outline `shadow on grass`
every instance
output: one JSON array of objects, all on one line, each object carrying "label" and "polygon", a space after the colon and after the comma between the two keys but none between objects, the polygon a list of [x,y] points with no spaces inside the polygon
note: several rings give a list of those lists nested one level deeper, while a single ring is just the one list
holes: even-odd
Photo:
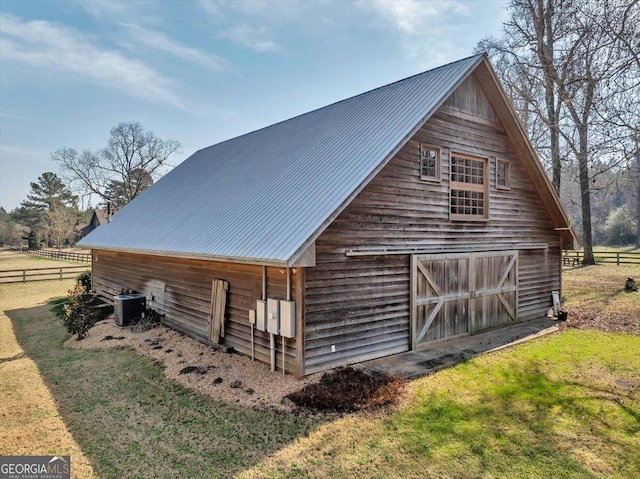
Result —
[{"label": "shadow on grass", "polygon": [[0,358],[0,364],[17,360],[21,359],[25,357],[25,354],[23,353],[19,353],[15,355],[10,357],[4,357]]},{"label": "shadow on grass", "polygon": [[161,366],[129,349],[86,350],[65,348],[64,341],[68,337],[60,321],[50,313],[50,305],[6,311],[6,315],[11,319],[18,342],[28,357],[36,363],[43,379],[55,400],[64,422],[100,477],[194,477],[229,477],[242,470],[251,467],[269,455],[309,432],[319,424],[319,420],[271,411],[259,411],[215,401],[188,389],[164,377]]},{"label": "shadow on grass", "polygon": [[485,371],[481,384],[470,384],[477,394],[463,399],[450,395],[448,390],[433,391],[424,396],[419,404],[396,415],[388,424],[399,433],[401,448],[436,464],[445,464],[450,468],[430,471],[439,477],[479,477],[488,472],[491,477],[606,477],[635,477],[640,469],[640,458],[637,438],[640,433],[640,412],[637,407],[637,394],[630,390],[624,391],[588,380],[554,379],[536,365],[510,365]]}]

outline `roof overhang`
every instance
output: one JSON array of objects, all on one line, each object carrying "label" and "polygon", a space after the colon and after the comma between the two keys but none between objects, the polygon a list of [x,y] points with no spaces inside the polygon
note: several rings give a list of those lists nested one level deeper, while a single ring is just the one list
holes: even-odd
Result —
[{"label": "roof overhang", "polygon": [[233,263],[247,264],[265,266],[284,267],[303,266],[302,264],[298,265],[293,265],[287,260],[268,258],[251,258],[235,257],[177,252],[140,249],[94,246],[88,244],[84,244],[79,246],[85,249],[90,249],[93,251],[108,251],[153,256],[179,258],[187,259]]}]

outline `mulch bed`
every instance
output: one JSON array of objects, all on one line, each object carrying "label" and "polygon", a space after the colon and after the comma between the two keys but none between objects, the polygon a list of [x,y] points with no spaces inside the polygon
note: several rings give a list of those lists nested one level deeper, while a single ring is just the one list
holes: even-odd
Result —
[{"label": "mulch bed", "polygon": [[341,367],[323,375],[318,383],[308,385],[302,389],[285,396],[300,407],[325,412],[351,412],[372,409],[393,404],[397,402],[401,396],[407,381],[401,378],[392,376],[373,375],[348,367]]}]

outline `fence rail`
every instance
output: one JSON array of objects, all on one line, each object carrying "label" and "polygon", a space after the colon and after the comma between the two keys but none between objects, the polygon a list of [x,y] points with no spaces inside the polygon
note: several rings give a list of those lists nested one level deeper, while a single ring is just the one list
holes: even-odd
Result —
[{"label": "fence rail", "polygon": [[59,279],[59,280],[75,278],[79,274],[90,269],[90,265],[80,265],[76,266],[55,267],[41,268],[35,268],[8,270],[0,271],[0,283],[24,283],[34,281],[42,281]]},{"label": "fence rail", "polygon": [[29,255],[33,255],[53,259],[74,262],[82,262],[91,263],[91,254],[63,251],[44,249],[17,249],[21,252]]},{"label": "fence rail", "polygon": [[[638,264],[640,267],[640,252],[622,252],[600,251],[594,250],[593,252],[596,263],[606,263],[619,265],[628,264]],[[569,265],[574,266],[582,264],[584,253],[583,251],[563,251],[562,260],[564,265]]]}]

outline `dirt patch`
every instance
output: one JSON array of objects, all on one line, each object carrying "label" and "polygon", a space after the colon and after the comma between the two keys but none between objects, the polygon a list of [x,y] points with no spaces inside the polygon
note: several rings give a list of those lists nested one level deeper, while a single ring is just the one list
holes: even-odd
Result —
[{"label": "dirt patch", "polygon": [[378,375],[371,375],[359,370],[348,367],[342,367],[323,375],[319,382],[307,385],[302,389],[287,396],[292,402],[301,407],[323,412],[351,412],[392,405],[396,403],[402,397],[407,381],[398,377]]},{"label": "dirt patch", "polygon": [[599,265],[574,268],[563,271],[564,282],[562,295],[566,297],[565,309],[568,313],[567,322],[558,324],[561,329],[571,328],[600,330],[610,332],[635,334],[640,336],[640,292],[624,292],[629,276],[638,279],[639,265]]},{"label": "dirt patch", "polygon": [[[567,307],[568,317],[566,322],[558,322],[560,329],[574,328],[581,329],[593,329],[610,332],[635,334],[640,336],[640,308],[631,305],[619,304],[614,307],[605,307],[601,304],[588,304],[571,306]],[[640,293],[625,293],[628,294],[640,294]]]},{"label": "dirt patch", "polygon": [[115,326],[113,318],[96,324],[82,341],[77,341],[72,337],[65,345],[74,348],[89,348],[130,347],[142,354],[152,358],[164,367],[165,375],[181,384],[221,401],[246,405],[258,409],[267,409],[315,415],[329,415],[368,410],[395,405],[403,398],[407,381],[396,377],[369,374],[354,368],[340,368],[325,374],[320,373],[300,379],[270,370],[269,366],[240,355],[221,352],[185,335],[161,325],[149,331],[136,332],[130,328],[120,329]]}]

